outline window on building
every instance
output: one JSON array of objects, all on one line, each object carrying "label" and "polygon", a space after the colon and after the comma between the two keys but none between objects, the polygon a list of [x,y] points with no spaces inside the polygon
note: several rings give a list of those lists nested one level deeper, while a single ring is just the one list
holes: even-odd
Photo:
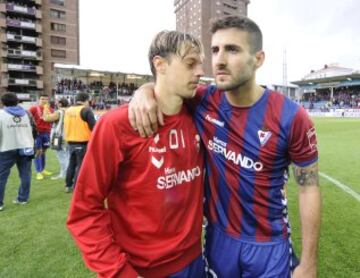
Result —
[{"label": "window on building", "polygon": [[51,30],[53,31],[57,31],[66,32],[66,26],[65,24],[51,23]]},{"label": "window on building", "polygon": [[58,58],[66,58],[66,51],[64,50],[51,49],[51,57]]},{"label": "window on building", "polygon": [[67,14],[63,11],[52,9],[50,9],[50,17],[60,19],[65,19],[65,14]]},{"label": "window on building", "polygon": [[51,36],[51,43],[53,44],[66,45],[66,38],[57,36]]},{"label": "window on building", "polygon": [[223,2],[224,7],[229,8],[234,10],[238,9],[237,8],[231,5],[224,3]]},{"label": "window on building", "polygon": [[65,0],[50,0],[50,3],[61,6],[64,6],[65,4]]}]

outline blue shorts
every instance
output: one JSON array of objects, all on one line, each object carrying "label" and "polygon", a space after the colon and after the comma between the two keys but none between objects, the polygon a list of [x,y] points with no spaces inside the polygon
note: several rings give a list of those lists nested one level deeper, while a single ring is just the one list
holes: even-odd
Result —
[{"label": "blue shorts", "polygon": [[37,150],[42,149],[46,149],[50,147],[50,134],[48,133],[38,133],[38,134],[35,140],[35,149]]},{"label": "blue shorts", "polygon": [[183,269],[167,277],[170,278],[206,278],[205,266],[205,262],[203,258],[202,254],[194,260],[188,265]]},{"label": "blue shorts", "polygon": [[231,277],[254,278],[286,278],[291,277],[292,270],[298,265],[298,261],[292,250],[291,244],[288,240],[262,243],[245,241],[234,238],[223,232],[220,228],[209,225],[206,232],[205,254],[208,266],[208,277],[213,278],[227,278]]}]

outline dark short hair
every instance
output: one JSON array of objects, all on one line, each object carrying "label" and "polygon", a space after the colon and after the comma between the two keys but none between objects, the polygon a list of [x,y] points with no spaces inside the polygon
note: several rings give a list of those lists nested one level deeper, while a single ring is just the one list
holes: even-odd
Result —
[{"label": "dark short hair", "polygon": [[4,106],[15,106],[17,105],[19,101],[17,95],[15,93],[9,92],[8,93],[4,93],[1,97],[1,101]]},{"label": "dark short hair", "polygon": [[61,105],[61,107],[68,107],[69,105],[69,103],[67,99],[66,98],[62,98],[58,101]]},{"label": "dark short hair", "polygon": [[254,21],[247,17],[243,16],[227,16],[215,20],[211,22],[210,32],[213,34],[220,30],[232,28],[236,28],[249,34],[249,41],[250,49],[252,53],[256,53],[258,51],[262,50],[262,33],[258,25]]},{"label": "dark short hair", "polygon": [[156,55],[162,57],[169,60],[171,55],[177,55],[183,58],[193,49],[201,54],[203,52],[203,48],[200,40],[189,34],[183,33],[176,31],[167,31],[165,30],[158,33],[153,40],[150,46],[148,57],[152,74],[156,80],[156,72],[155,68],[153,64],[153,59]]},{"label": "dark short hair", "polygon": [[39,99],[41,97],[45,97],[49,98],[49,95],[44,93],[42,93],[39,95]]},{"label": "dark short hair", "polygon": [[84,102],[88,101],[90,97],[88,93],[84,92],[78,92],[75,96],[75,102]]}]

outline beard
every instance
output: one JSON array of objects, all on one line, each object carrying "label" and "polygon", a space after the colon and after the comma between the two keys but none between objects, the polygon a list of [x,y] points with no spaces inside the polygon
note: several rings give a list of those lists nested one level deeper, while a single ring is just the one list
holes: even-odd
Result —
[{"label": "beard", "polygon": [[236,90],[239,88],[244,87],[253,79],[255,72],[256,69],[254,64],[250,58],[241,66],[243,67],[236,69],[232,71],[228,68],[225,65],[223,68],[221,67],[218,69],[227,72],[227,78],[223,79],[220,77],[216,77],[215,80],[217,86],[220,90],[229,91]]},{"label": "beard", "polygon": [[244,86],[251,80],[252,76],[250,75],[245,74],[245,77],[244,75],[240,77],[236,78],[233,78],[232,76],[231,80],[222,82],[215,79],[216,84],[218,89],[225,91],[230,91],[235,90],[239,88]]}]

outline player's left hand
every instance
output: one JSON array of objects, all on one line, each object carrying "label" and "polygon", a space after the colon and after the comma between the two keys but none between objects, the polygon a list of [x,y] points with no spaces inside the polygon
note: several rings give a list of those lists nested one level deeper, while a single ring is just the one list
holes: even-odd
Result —
[{"label": "player's left hand", "polygon": [[295,269],[293,273],[292,278],[316,278],[317,276],[317,271],[316,266],[312,266],[306,267],[300,263]]}]

